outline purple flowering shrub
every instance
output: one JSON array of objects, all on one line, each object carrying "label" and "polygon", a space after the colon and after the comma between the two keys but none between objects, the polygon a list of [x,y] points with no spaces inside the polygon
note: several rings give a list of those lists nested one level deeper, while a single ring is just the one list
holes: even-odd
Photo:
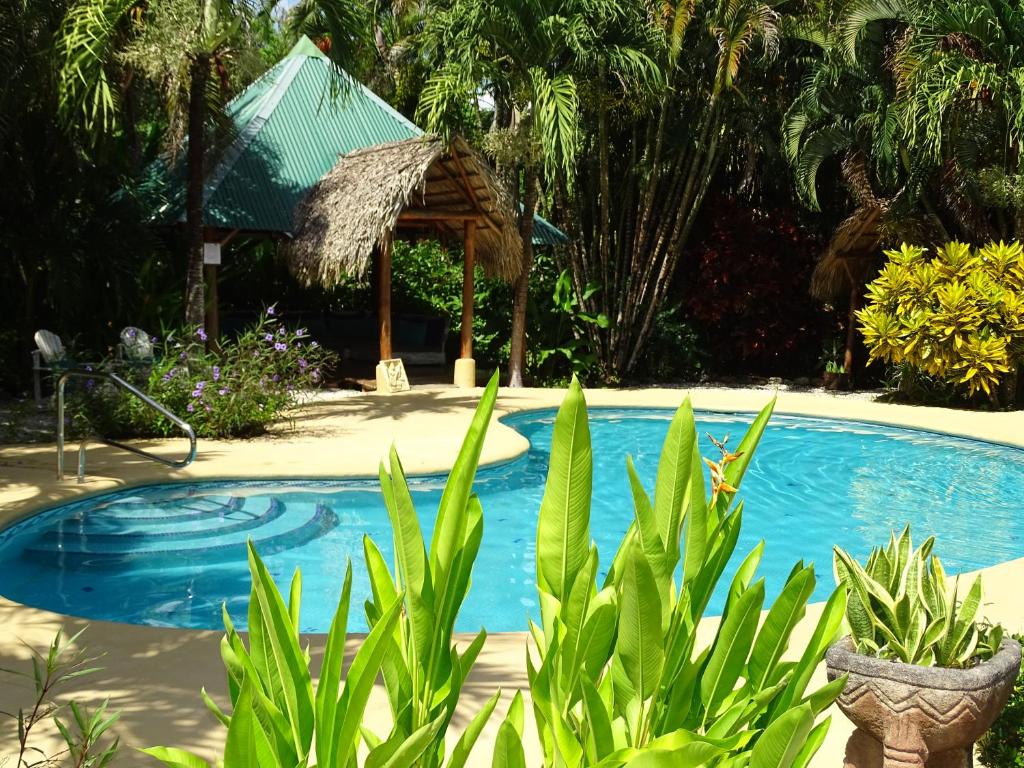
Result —
[{"label": "purple flowering shrub", "polygon": [[[173,333],[166,338],[152,365],[135,372],[136,383],[158,402],[190,423],[199,438],[249,437],[265,432],[268,425],[300,409],[308,393],[322,385],[324,373],[333,365],[335,355],[319,346],[304,329],[287,329],[270,306],[255,324],[232,339],[222,339],[220,351],[206,349],[204,328]],[[99,386],[83,400],[89,424],[105,436],[171,436],[179,432],[175,426],[137,400]]]}]

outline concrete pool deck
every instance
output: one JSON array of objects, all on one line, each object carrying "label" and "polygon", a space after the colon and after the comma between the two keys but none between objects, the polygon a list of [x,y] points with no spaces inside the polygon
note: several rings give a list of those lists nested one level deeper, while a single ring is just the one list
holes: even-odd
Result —
[{"label": "concrete pool deck", "polygon": [[[453,460],[481,391],[446,388],[419,388],[400,395],[365,395],[342,398],[321,397],[294,421],[294,430],[284,425],[268,436],[246,441],[200,441],[198,459],[186,469],[175,471],[102,445],[87,449],[87,482],[75,482],[77,444],[67,446],[69,479],[56,482],[54,445],[0,446],[0,528],[45,507],[83,496],[141,484],[226,478],[267,477],[296,478],[376,475],[377,463],[394,441],[409,473],[446,472]],[[216,754],[225,732],[206,711],[197,693],[203,685],[219,700],[226,690],[218,649],[221,633],[145,627],[76,619],[0,600],[0,669],[22,666],[29,654],[21,641],[42,649],[61,625],[73,632],[89,623],[82,642],[93,652],[105,652],[103,672],[75,681],[76,698],[93,705],[109,695],[112,707],[123,710],[118,729],[125,747],[118,765],[157,764],[132,752],[130,747],[164,744],[189,748],[211,759]],[[1024,447],[1024,413],[986,413],[880,403],[863,396],[781,391],[775,413],[855,420],[933,431]],[[490,744],[505,707],[516,689],[528,688],[523,662],[526,633],[491,634],[468,683],[454,726],[456,734],[494,689],[501,685],[504,699],[475,750],[472,765],[490,765]],[[588,390],[589,406],[677,407],[689,390],[695,409],[751,412],[760,409],[774,394],[768,389],[695,388],[691,390],[665,389]],[[986,616],[1013,631],[1024,631],[1024,606],[1018,585],[1024,581],[1024,558],[986,569]],[[545,389],[501,390],[495,416],[558,405],[563,391]],[[510,427],[494,422],[483,449],[483,464],[512,459],[527,450],[527,441]],[[837,712],[825,744],[813,763],[816,768],[842,765],[843,746],[851,728]],[[11,711],[26,703],[32,692],[17,680],[0,684],[0,711]],[[388,716],[382,690],[377,690],[371,705],[371,726],[386,732]],[[181,455],[183,441],[167,440],[140,443],[164,456]],[[9,752],[15,731],[12,722],[0,725],[0,763]],[[820,606],[812,606],[792,642],[798,647],[809,634]],[[322,648],[322,636],[309,637],[316,668]],[[348,646],[355,649],[360,638],[352,637]],[[46,741],[53,745],[54,732],[46,733]],[[822,667],[816,685],[825,682]]]}]

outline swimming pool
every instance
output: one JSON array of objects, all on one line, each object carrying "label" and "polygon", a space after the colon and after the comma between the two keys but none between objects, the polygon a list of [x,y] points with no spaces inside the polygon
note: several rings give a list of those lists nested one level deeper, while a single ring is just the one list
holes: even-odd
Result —
[{"label": "swimming pool", "polygon": [[[296,565],[303,569],[303,630],[327,631],[349,556],[354,566],[351,629],[365,629],[361,606],[369,588],[362,561],[362,536],[369,533],[390,560],[392,535],[375,480],[267,480],[158,485],[92,497],[44,512],[0,532],[0,594],[22,603],[77,616],[162,626],[220,629],[222,601],[243,625],[249,585],[244,543],[250,536],[284,590]],[[818,599],[831,591],[831,548],[836,542],[860,557],[887,537],[890,528],[912,523],[916,537],[939,535],[938,552],[949,570],[979,568],[1024,555],[1024,515],[1020,515],[1024,476],[1024,451],[982,442],[867,424],[774,415],[744,481],[745,515],[737,559],[764,537],[767,546],[761,570],[771,598],[798,558],[818,564]],[[479,470],[476,486],[484,508],[485,530],[471,591],[458,623],[460,630],[524,631],[527,616],[535,613],[534,559],[536,514],[543,493],[554,410],[521,413],[502,420],[531,440],[530,452],[515,461]],[[633,515],[624,465],[625,454],[632,454],[644,483],[652,489],[659,451],[673,411],[663,409],[591,409],[595,470],[591,529],[606,567]],[[704,455],[717,455],[704,434],[742,436],[753,415],[697,412]],[[410,481],[428,541],[444,478],[422,477]]]}]

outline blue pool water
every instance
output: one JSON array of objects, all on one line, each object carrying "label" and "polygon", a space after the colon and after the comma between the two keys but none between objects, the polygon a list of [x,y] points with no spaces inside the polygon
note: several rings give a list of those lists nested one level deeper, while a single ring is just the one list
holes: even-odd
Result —
[{"label": "blue pool water", "polygon": [[[243,625],[249,585],[244,543],[252,536],[283,590],[297,565],[304,574],[303,628],[310,632],[327,630],[349,556],[354,562],[351,628],[365,628],[361,606],[369,590],[362,559],[362,535],[370,534],[390,560],[392,553],[390,528],[375,480],[287,481],[268,480],[151,486],[95,497],[53,509],[0,532],[0,594],[24,603],[82,617],[166,626],[219,629],[222,601]],[[772,419],[742,487],[746,513],[737,559],[763,538],[767,542],[762,571],[771,597],[798,558],[818,564],[818,599],[831,591],[831,546],[836,542],[861,557],[891,529],[911,522],[916,536],[939,535],[938,551],[949,571],[986,566],[1024,555],[1024,452],[1013,448],[919,432],[853,423],[777,416]],[[535,525],[547,466],[553,411],[518,414],[504,420],[531,440],[531,451],[517,461],[480,470],[476,484],[485,512],[485,531],[471,592],[459,620],[460,630],[520,631],[535,610]],[[625,453],[631,453],[649,490],[672,411],[595,409],[590,413],[595,465],[591,531],[606,565],[633,515],[624,466]],[[413,479],[413,495],[428,538],[444,478],[428,477]],[[752,416],[699,413],[698,429],[738,442]],[[704,455],[717,455],[706,436],[701,438]]]}]

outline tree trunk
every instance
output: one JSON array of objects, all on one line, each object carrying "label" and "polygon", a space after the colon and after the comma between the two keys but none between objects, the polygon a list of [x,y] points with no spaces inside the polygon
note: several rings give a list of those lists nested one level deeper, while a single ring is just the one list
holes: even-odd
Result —
[{"label": "tree trunk", "polygon": [[529,281],[534,259],[533,242],[534,214],[537,206],[536,171],[531,165],[527,165],[524,174],[524,196],[519,230],[523,245],[523,264],[522,271],[516,282],[513,302],[509,365],[509,387],[524,387],[526,318],[529,293]]},{"label": "tree trunk", "polygon": [[843,365],[846,378],[847,386],[852,389],[853,381],[854,349],[856,342],[856,313],[860,308],[862,300],[863,285],[855,279],[852,284],[850,295],[847,334]]},{"label": "tree trunk", "polygon": [[203,274],[203,199],[204,171],[203,164],[205,116],[205,92],[209,75],[209,58],[199,54],[191,64],[189,102],[186,210],[186,234],[188,261],[186,292],[186,325],[200,326],[204,321],[205,305]]}]

